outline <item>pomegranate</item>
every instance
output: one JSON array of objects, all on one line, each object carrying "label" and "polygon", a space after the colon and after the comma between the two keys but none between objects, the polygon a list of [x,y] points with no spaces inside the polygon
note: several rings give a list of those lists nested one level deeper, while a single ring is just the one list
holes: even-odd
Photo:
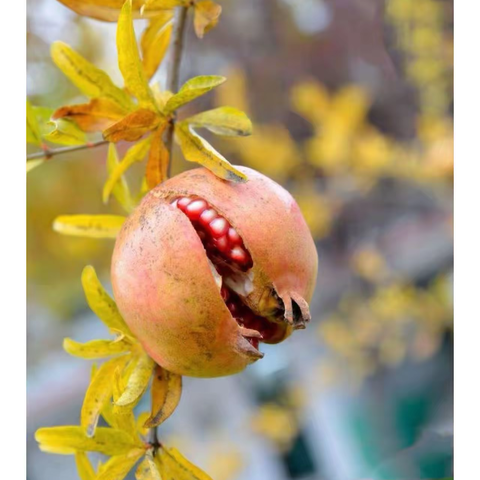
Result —
[{"label": "pomegranate", "polygon": [[248,176],[247,183],[235,184],[222,180],[203,168],[191,170],[172,178],[150,191],[126,221],[116,241],[112,263],[112,280],[114,295],[122,315],[149,355],[160,365],[177,374],[200,377],[214,377],[237,373],[264,356],[259,349],[259,343],[280,343],[296,329],[303,329],[310,318],[308,303],[313,293],[317,271],[317,254],[312,237],[296,202],[284,188],[265,176],[249,168],[236,167]]}]

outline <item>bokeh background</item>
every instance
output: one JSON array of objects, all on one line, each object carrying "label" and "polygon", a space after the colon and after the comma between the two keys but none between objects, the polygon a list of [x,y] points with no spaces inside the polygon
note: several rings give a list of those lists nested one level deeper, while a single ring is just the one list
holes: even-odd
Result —
[{"label": "bokeh background", "polygon": [[[254,123],[253,137],[211,141],[230,161],[254,167],[287,187],[299,202],[317,243],[320,266],[310,325],[279,346],[264,346],[265,358],[237,376],[210,380],[185,379],[183,398],[177,411],[160,429],[160,437],[207,471],[214,480],[234,480],[447,478],[452,476],[453,398],[452,392],[453,146],[453,1],[440,0],[224,0],[220,24],[201,41],[189,29],[181,74],[183,80],[198,74],[224,74],[229,80],[215,91],[192,104],[181,113],[187,115],[215,105],[232,105],[247,111]],[[107,176],[104,148],[56,157],[30,174],[27,181],[28,369],[28,480],[77,479],[73,457],[41,454],[32,435],[39,426],[76,424],[90,372],[89,362],[68,356],[60,347],[65,336],[81,341],[104,336],[103,326],[87,308],[79,278],[84,265],[93,264],[107,286],[113,241],[60,236],[50,228],[56,215],[80,213],[122,213],[101,203],[101,188]],[[27,95],[33,104],[55,107],[82,99],[77,91],[49,59],[49,45],[55,40],[64,40],[122,84],[116,63],[115,25],[79,17],[54,0],[29,0],[27,22]],[[191,168],[176,151],[174,171]],[[133,184],[140,182],[141,167],[130,173]],[[155,80],[166,81],[163,67]],[[148,395],[138,409],[147,410]]]}]

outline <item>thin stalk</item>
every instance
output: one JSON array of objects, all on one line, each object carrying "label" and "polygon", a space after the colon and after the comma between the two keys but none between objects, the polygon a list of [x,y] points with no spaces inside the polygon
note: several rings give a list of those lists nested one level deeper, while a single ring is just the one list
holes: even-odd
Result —
[{"label": "thin stalk", "polygon": [[49,159],[54,156],[83,150],[93,148],[104,145],[108,144],[109,142],[105,140],[101,140],[101,141],[68,147],[63,147],[56,149],[47,149],[27,155],[27,161],[32,160],[44,158]]}]

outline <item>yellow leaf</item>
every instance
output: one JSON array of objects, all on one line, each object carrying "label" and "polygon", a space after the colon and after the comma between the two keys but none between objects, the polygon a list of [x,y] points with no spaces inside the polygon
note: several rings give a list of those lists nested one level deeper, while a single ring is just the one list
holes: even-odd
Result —
[{"label": "yellow leaf", "polygon": [[121,332],[132,339],[133,336],[121,315],[114,300],[107,293],[100,282],[93,267],[89,265],[83,269],[81,280],[87,302],[90,308],[100,319],[112,333]]},{"label": "yellow leaf", "polygon": [[117,33],[117,42],[118,60],[119,68],[124,79],[126,89],[137,98],[141,107],[157,110],[152,93],[148,85],[140,58],[133,25],[132,12],[132,0],[126,0],[123,6],[118,20]]},{"label": "yellow leaf", "polygon": [[39,448],[42,452],[47,453],[65,455],[71,455],[76,453],[76,450],[70,447],[54,446],[41,444],[40,443]]},{"label": "yellow leaf", "polygon": [[105,464],[102,469],[102,473],[97,476],[95,480],[123,480],[141,457],[145,454],[145,450],[137,448],[125,455],[117,456],[110,458]]},{"label": "yellow leaf", "polygon": [[[55,449],[64,450],[66,454],[72,454],[76,451],[94,451],[102,453],[106,455],[121,455],[126,453],[137,447],[133,440],[126,432],[120,430],[103,427],[97,427],[94,437],[88,437],[83,427],[79,426],[60,426],[58,427],[50,427],[38,429],[35,434],[35,438],[42,449],[46,448],[52,451]],[[64,453],[59,451],[58,453]]]},{"label": "yellow leaf", "polygon": [[152,135],[152,142],[146,167],[146,179],[149,190],[162,182],[167,179],[167,169],[169,161],[169,153],[162,139],[164,129],[158,128]]},{"label": "yellow leaf", "polygon": [[78,128],[76,124],[67,120],[60,119],[48,123],[54,126],[53,130],[44,136],[44,139],[52,143],[64,145],[81,145],[86,144],[87,140],[84,132]]},{"label": "yellow leaf", "polygon": [[145,411],[146,412],[142,412],[137,416],[136,423],[136,430],[138,434],[139,435],[145,437],[147,436],[149,432],[149,428],[144,425],[150,415],[150,413]]},{"label": "yellow leaf", "polygon": [[191,0],[145,0],[143,8],[143,12],[147,12],[158,11],[165,9],[172,9],[178,6],[188,6]]},{"label": "yellow leaf", "polygon": [[252,134],[252,123],[245,113],[233,107],[228,107],[224,106],[203,112],[188,118],[184,121],[195,127],[203,127],[218,135],[231,136],[247,136]]},{"label": "yellow leaf", "polygon": [[110,195],[113,189],[122,176],[132,164],[143,160],[148,151],[152,139],[149,137],[138,142],[129,149],[122,160],[112,171],[104,186],[102,196],[104,204],[108,201]]},{"label": "yellow leaf", "polygon": [[141,40],[142,62],[146,78],[149,79],[154,75],[163,59],[168,48],[170,41],[173,24],[172,20],[174,12],[166,11],[151,19],[147,27],[142,34]]},{"label": "yellow leaf", "polygon": [[213,480],[208,475],[181,455],[179,451],[174,448],[169,448],[162,446],[156,455],[156,459],[160,472],[162,480]]},{"label": "yellow leaf", "polygon": [[[121,175],[119,180],[114,186],[112,192],[113,195],[123,208],[129,213],[134,207],[133,202],[129,188],[126,179],[124,175]],[[108,152],[107,161],[107,170],[109,175],[111,175],[119,163],[117,152],[116,148],[114,143],[110,143]]]},{"label": "yellow leaf", "polygon": [[[93,18],[104,21],[111,22],[117,22],[121,7],[125,0],[58,0],[62,3],[80,15]],[[175,6],[180,4],[179,0],[155,0],[151,1],[139,0],[133,0],[132,11],[134,18],[142,18],[156,15],[165,8],[171,8],[170,4],[175,3]],[[149,8],[143,8],[148,2]]]},{"label": "yellow leaf", "polygon": [[135,476],[136,480],[161,480],[160,473],[154,461],[151,453],[147,452],[144,459],[139,465],[136,471]]},{"label": "yellow leaf", "polygon": [[118,340],[94,340],[84,343],[77,342],[69,338],[65,338],[63,342],[63,347],[66,352],[73,356],[86,359],[93,359],[102,358],[125,353],[131,350],[132,344],[125,338]]},{"label": "yellow leaf", "polygon": [[131,113],[112,125],[103,132],[103,137],[110,142],[117,142],[122,140],[129,141],[135,141],[141,138],[144,134],[153,129],[164,119],[153,111],[146,109],[138,109]]},{"label": "yellow leaf", "polygon": [[217,25],[220,15],[222,11],[222,7],[211,0],[200,0],[195,3],[194,8],[194,29],[198,38],[203,38],[204,34]]},{"label": "yellow leaf", "polygon": [[68,235],[96,238],[115,238],[120,230],[125,220],[125,217],[116,215],[72,215],[68,216],[64,215],[56,218],[53,224],[53,228],[56,232]]},{"label": "yellow leaf", "polygon": [[53,60],[59,69],[86,95],[92,98],[104,97],[129,110],[133,107],[133,103],[131,99],[125,91],[115,85],[107,74],[93,65],[72,49],[67,45],[59,41],[52,43],[51,54]]},{"label": "yellow leaf", "polygon": [[80,420],[81,426],[85,428],[87,436],[91,437],[94,435],[100,413],[105,403],[111,399],[113,390],[112,377],[117,367],[123,368],[127,360],[125,356],[110,359],[100,366],[90,383],[85,395],[81,411]]},{"label": "yellow leaf", "polygon": [[151,415],[145,423],[145,427],[151,428],[157,426],[165,421],[175,410],[180,400],[182,389],[182,376],[167,371],[157,364],[153,378],[151,390]]},{"label": "yellow leaf", "polygon": [[181,122],[176,124],[175,129],[175,135],[184,156],[187,161],[195,162],[200,164],[211,170],[214,174],[223,179],[235,182],[243,182],[247,181],[247,177],[233,166],[204,139],[190,129],[188,124]]},{"label": "yellow leaf", "polygon": [[95,480],[96,474],[94,469],[86,453],[81,451],[75,453],[75,458],[77,470],[80,480]]},{"label": "yellow leaf", "polygon": [[28,173],[45,162],[45,159],[38,159],[36,160],[31,160],[26,162],[26,172]]},{"label": "yellow leaf", "polygon": [[38,123],[37,118],[33,109],[30,103],[27,98],[26,108],[27,143],[33,144],[41,147],[41,138],[40,129]]},{"label": "yellow leaf", "polygon": [[141,354],[136,365],[128,379],[126,387],[120,397],[115,403],[116,406],[126,406],[136,402],[146,390],[155,365],[152,359],[147,354]]},{"label": "yellow leaf", "polygon": [[167,90],[161,90],[158,82],[154,84],[153,84],[151,88],[156,102],[160,110],[163,111],[164,108],[167,102],[173,95],[173,93]]},{"label": "yellow leaf", "polygon": [[53,114],[52,119],[66,118],[74,121],[83,132],[96,132],[105,130],[114,123],[124,117],[129,111],[110,100],[103,98],[93,98],[88,104],[68,105],[57,109]]},{"label": "yellow leaf", "polygon": [[170,114],[180,107],[206,93],[225,82],[226,78],[221,76],[197,76],[187,81],[181,88],[178,93],[174,94],[167,102],[164,108],[164,114]]}]

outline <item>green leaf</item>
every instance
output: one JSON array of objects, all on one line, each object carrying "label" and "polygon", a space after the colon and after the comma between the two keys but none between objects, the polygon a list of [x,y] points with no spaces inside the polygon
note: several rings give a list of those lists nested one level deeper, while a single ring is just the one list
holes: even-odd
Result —
[{"label": "green leaf", "polygon": [[73,356],[85,359],[94,359],[103,358],[115,355],[119,355],[130,351],[132,347],[132,343],[127,340],[128,339],[123,338],[116,340],[94,340],[84,343],[77,342],[69,338],[65,338],[63,342],[63,347],[66,352]]},{"label": "green leaf", "polygon": [[233,107],[224,106],[203,112],[188,118],[184,121],[195,127],[200,127],[205,128],[218,135],[231,136],[247,136],[252,134],[252,123],[245,113]]},{"label": "green leaf", "polygon": [[58,427],[50,427],[38,429],[35,434],[35,438],[42,450],[52,452],[56,451],[62,454],[73,454],[77,451],[94,451],[102,453],[106,455],[120,455],[125,454],[133,449],[138,448],[133,439],[125,432],[120,430],[103,427],[97,427],[94,437],[88,437],[83,427],[79,426],[60,426]]},{"label": "green leaf", "polygon": [[[131,212],[134,206],[130,191],[125,176],[121,175],[119,179],[115,184],[111,192],[116,199],[119,203],[127,212]],[[107,160],[107,171],[110,176],[119,163],[116,147],[114,143],[110,143],[109,146]]]},{"label": "green leaf", "polygon": [[125,217],[116,215],[65,215],[55,218],[53,225],[53,229],[57,232],[65,235],[69,235],[94,238],[115,238],[120,230],[125,220]]},{"label": "green leaf", "polygon": [[125,406],[130,405],[138,401],[147,388],[151,376],[155,365],[154,361],[146,354],[142,354],[139,359],[128,380],[125,390],[117,401],[115,401],[115,405],[120,406]]},{"label": "green leaf", "polygon": [[83,270],[81,280],[87,302],[91,310],[95,313],[111,332],[116,333],[120,332],[131,338],[134,337],[122,317],[114,300],[107,293],[100,282],[94,268],[88,264]]},{"label": "green leaf", "polygon": [[30,103],[27,98],[26,107],[27,139],[27,143],[33,144],[41,147],[41,138],[40,129],[38,123],[37,118],[33,109]]},{"label": "green leaf", "polygon": [[80,422],[81,426],[85,428],[87,436],[92,437],[95,431],[101,411],[106,402],[111,399],[113,391],[112,378],[114,373],[117,368],[124,368],[127,359],[124,355],[110,360],[102,364],[96,372],[87,389],[84,399],[81,411]]},{"label": "green leaf", "polygon": [[123,480],[138,461],[143,456],[145,451],[137,448],[125,455],[117,456],[110,458],[103,467],[101,473],[97,476],[96,480]]},{"label": "green leaf", "polygon": [[126,0],[123,6],[118,20],[117,33],[117,42],[118,60],[119,68],[124,79],[125,85],[129,92],[137,98],[141,107],[157,110],[153,96],[146,79],[142,63],[140,59],[133,23],[132,12],[132,4],[131,0]]},{"label": "green leaf", "polygon": [[142,161],[150,148],[151,138],[149,137],[138,142],[129,149],[122,160],[112,171],[104,186],[102,197],[104,203],[107,203],[113,189],[124,173],[136,162]]},{"label": "green leaf", "polygon": [[43,137],[44,139],[52,143],[64,145],[82,145],[86,143],[87,139],[85,133],[73,122],[62,119],[52,121],[48,123],[54,127],[54,129]]},{"label": "green leaf", "polygon": [[133,103],[128,94],[114,84],[110,78],[103,70],[99,69],[85,59],[66,44],[57,41],[52,44],[51,51],[51,55],[53,60],[59,69],[86,95],[91,98],[104,97],[109,99],[121,106],[129,110],[133,107]]},{"label": "green leaf", "polygon": [[77,470],[80,480],[95,480],[96,474],[94,469],[86,453],[81,451],[75,453],[75,458]]},{"label": "green leaf", "polygon": [[197,76],[187,81],[181,88],[178,93],[174,94],[167,102],[164,108],[164,114],[170,114],[182,106],[203,95],[226,81],[226,78],[222,76]]},{"label": "green leaf", "polygon": [[183,121],[175,125],[175,135],[184,156],[187,161],[199,163],[207,168],[220,178],[234,182],[247,182],[247,177],[233,166],[204,139],[190,129],[189,125]]}]

